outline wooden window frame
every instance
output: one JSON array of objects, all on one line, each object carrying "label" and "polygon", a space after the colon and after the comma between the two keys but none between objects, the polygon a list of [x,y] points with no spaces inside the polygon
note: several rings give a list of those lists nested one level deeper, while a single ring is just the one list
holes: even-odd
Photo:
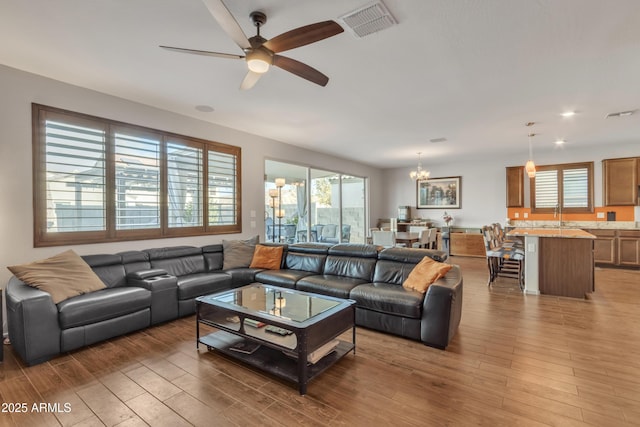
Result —
[{"label": "wooden window frame", "polygon": [[[557,164],[536,166],[536,172],[550,170],[555,170],[559,172],[558,187],[558,197],[562,213],[594,213],[593,199],[594,185],[593,176],[594,162],[579,162],[577,163]],[[568,208],[564,207],[563,183],[562,174],[564,170],[574,169],[587,168],[587,183],[588,187],[587,202],[588,206],[583,208],[570,207]],[[531,209],[531,213],[555,213],[555,208],[536,208],[535,199],[535,177],[530,179],[530,187]]]},{"label": "wooden window frame", "polygon": [[[33,175],[34,247],[113,242],[180,237],[242,233],[242,222],[241,147],[191,137],[85,114],[33,103],[32,108],[32,142],[33,158],[32,169]],[[46,137],[45,122],[47,115],[67,116],[74,122],[80,121],[106,130],[106,190],[105,198],[106,220],[105,230],[93,231],[47,232],[47,212],[45,160]],[[160,226],[155,228],[116,230],[116,213],[115,196],[116,192],[115,171],[115,130],[124,128],[143,133],[161,136],[160,149]],[[190,227],[168,227],[168,196],[166,147],[168,141],[178,141],[190,146],[197,146],[203,148],[202,183],[202,226]],[[209,204],[208,155],[211,151],[228,154],[235,156],[235,220],[234,224],[216,225],[209,225],[208,214]]]}]

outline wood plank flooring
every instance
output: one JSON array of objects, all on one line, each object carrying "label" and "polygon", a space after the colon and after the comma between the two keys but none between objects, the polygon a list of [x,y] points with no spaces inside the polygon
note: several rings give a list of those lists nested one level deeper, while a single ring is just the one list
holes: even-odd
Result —
[{"label": "wood plank flooring", "polygon": [[[282,425],[335,426],[461,426],[476,425],[499,426],[613,426],[640,425],[640,271],[596,269],[596,291],[589,300],[522,295],[513,279],[501,278],[490,288],[486,287],[487,275],[484,258],[451,257],[452,262],[461,265],[464,277],[464,304],[460,329],[447,351],[436,350],[413,341],[360,328],[357,334],[357,355],[349,355],[309,384],[308,395],[300,397],[296,387],[210,352],[195,349],[195,320],[192,316],[66,354],[39,366],[25,367],[9,346],[5,346],[5,361],[0,366],[0,395],[4,412],[0,412],[0,426],[278,426]],[[20,413],[7,405],[26,403],[26,413]]]}]

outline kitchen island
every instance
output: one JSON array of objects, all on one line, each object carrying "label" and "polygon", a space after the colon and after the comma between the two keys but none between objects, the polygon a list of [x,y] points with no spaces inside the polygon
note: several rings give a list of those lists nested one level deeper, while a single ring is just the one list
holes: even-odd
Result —
[{"label": "kitchen island", "polygon": [[524,237],[525,258],[524,275],[525,285],[524,292],[530,294],[541,294],[581,298],[594,291],[594,269],[593,248],[595,236],[581,229],[551,228],[517,228],[508,232],[507,235]]}]

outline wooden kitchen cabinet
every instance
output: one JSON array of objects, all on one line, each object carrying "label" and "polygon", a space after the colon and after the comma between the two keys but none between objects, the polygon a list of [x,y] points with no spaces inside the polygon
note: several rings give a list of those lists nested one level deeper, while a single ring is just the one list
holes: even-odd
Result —
[{"label": "wooden kitchen cabinet", "polygon": [[609,266],[628,267],[640,267],[640,230],[591,229],[588,232],[596,236],[594,243],[594,260],[596,264],[605,267]]},{"label": "wooden kitchen cabinet", "polygon": [[603,180],[604,206],[625,206],[638,204],[638,193],[640,166],[638,158],[622,158],[618,159],[607,159],[602,161],[603,165]]},{"label": "wooden kitchen cabinet", "polygon": [[516,166],[514,167],[506,167],[506,207],[509,208],[524,207],[524,166]]},{"label": "wooden kitchen cabinet", "polygon": [[594,242],[594,262],[598,264],[604,264],[615,265],[617,260],[617,231],[613,230],[589,229],[588,232],[596,236],[596,240]]},{"label": "wooden kitchen cabinet", "polygon": [[630,230],[620,230],[618,237],[618,261],[619,265],[623,266],[640,267],[640,231]]}]

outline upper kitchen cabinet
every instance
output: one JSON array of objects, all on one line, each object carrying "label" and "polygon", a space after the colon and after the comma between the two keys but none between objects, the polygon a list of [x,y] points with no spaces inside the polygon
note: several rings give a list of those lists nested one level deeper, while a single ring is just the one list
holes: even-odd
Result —
[{"label": "upper kitchen cabinet", "polygon": [[639,158],[621,158],[619,159],[609,159],[603,160],[603,182],[604,206],[613,206],[638,205],[638,187],[640,183],[640,163]]},{"label": "upper kitchen cabinet", "polygon": [[514,167],[506,167],[506,207],[509,208],[524,207],[524,166],[516,166]]}]

